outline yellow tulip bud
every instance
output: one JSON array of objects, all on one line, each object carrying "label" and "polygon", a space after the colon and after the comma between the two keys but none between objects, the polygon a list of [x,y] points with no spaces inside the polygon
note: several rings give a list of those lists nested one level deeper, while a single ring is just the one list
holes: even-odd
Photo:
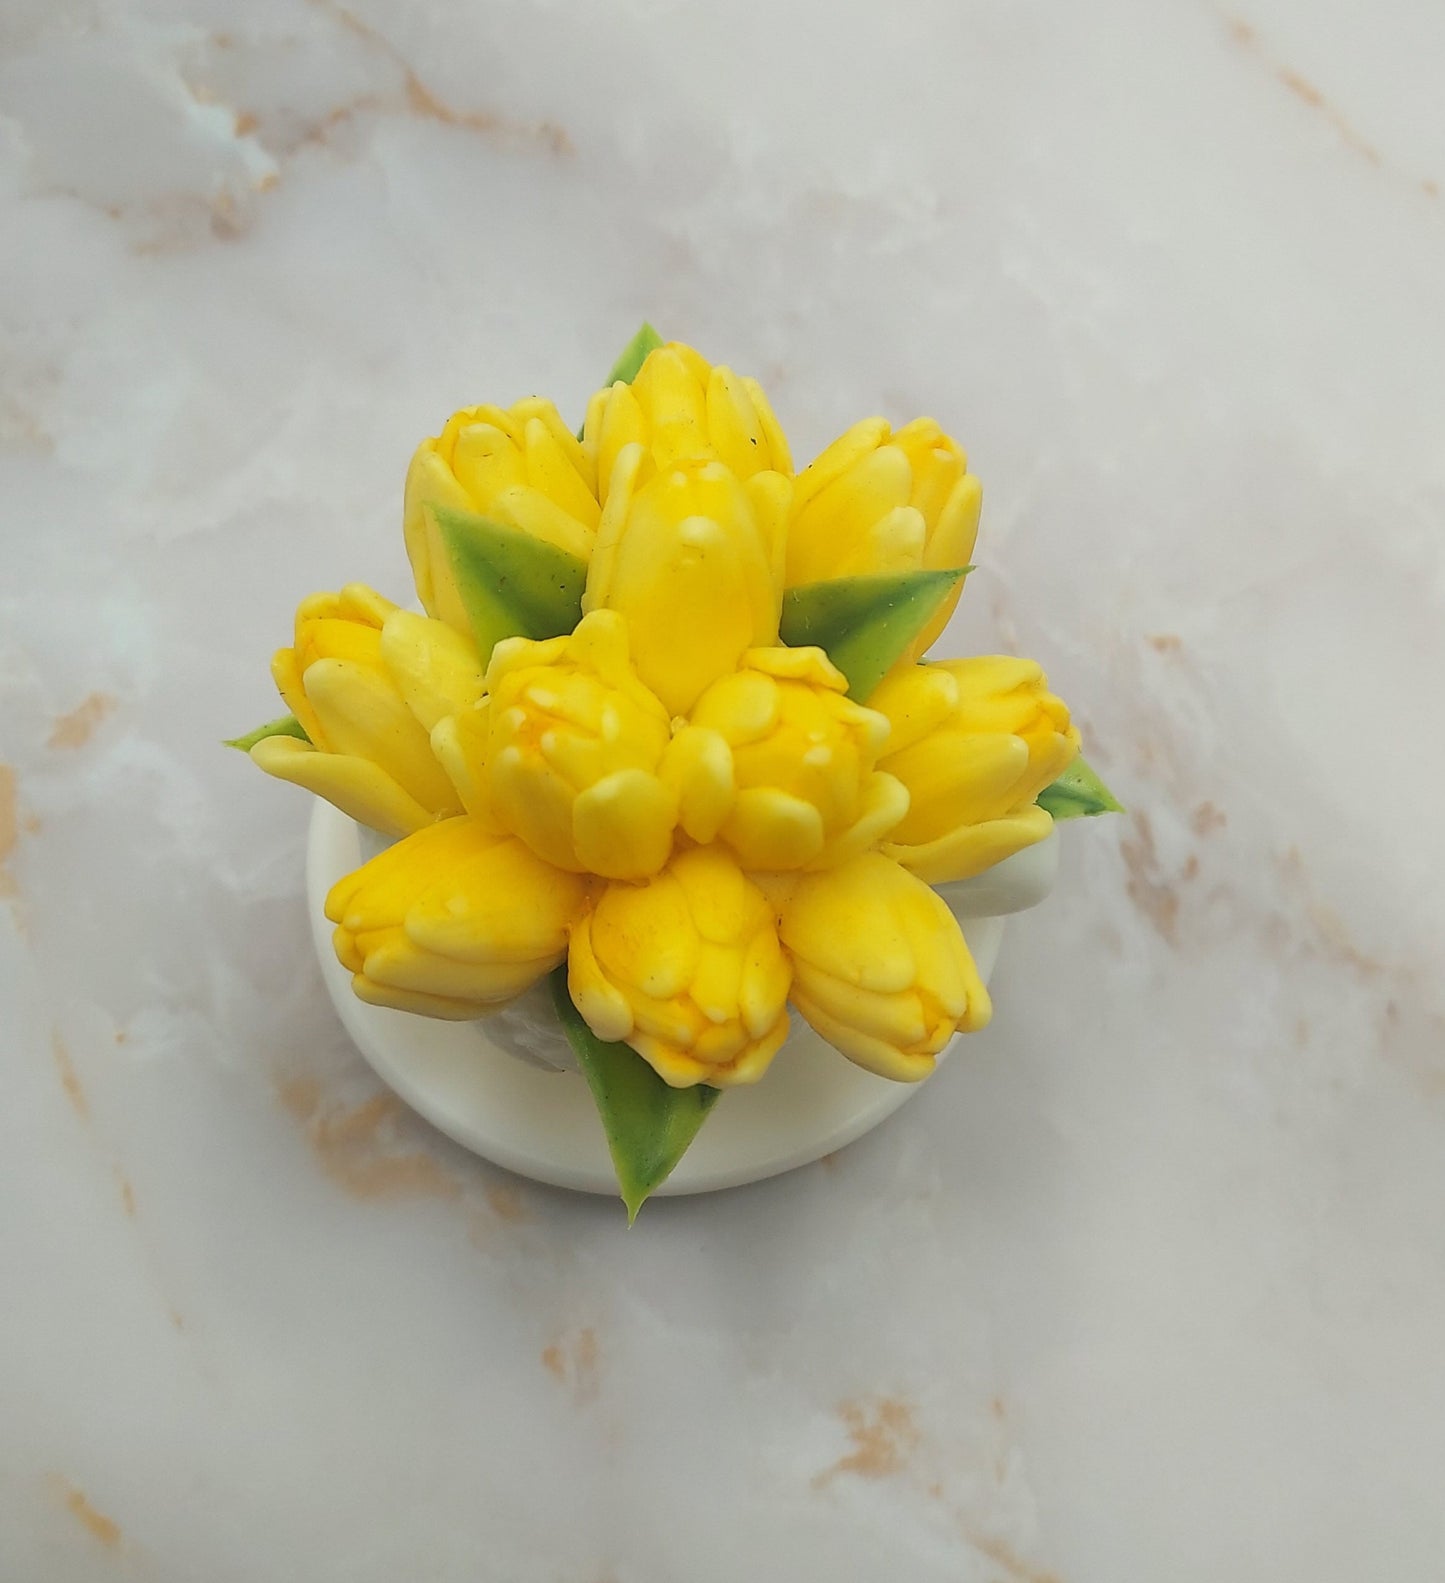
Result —
[{"label": "yellow tulip bud", "polygon": [[614,470],[582,603],[584,611],[613,608],[625,616],[637,674],[673,715],[685,714],[708,683],[733,669],[747,649],[776,643],[781,599],[780,555],[789,481],[776,472],[756,472],[744,485],[722,462],[706,461],[668,468],[640,484],[644,455],[640,443],[625,448]]},{"label": "yellow tulip bud", "polygon": [[565,958],[569,929],[586,904],[587,881],[544,864],[520,840],[493,832],[475,820],[459,816],[410,835],[337,883],[326,898],[326,917],[337,925],[333,939],[339,961],[353,973],[354,992],[367,1003],[449,1019],[474,1018],[520,993]]},{"label": "yellow tulip bud", "polygon": [[573,931],[569,956],[569,990],[578,1009],[598,1038],[629,1043],[674,1088],[704,1083],[719,1088],[758,1080],[787,1035],[789,968],[779,946],[775,916],[764,896],[717,846],[684,851],[644,886],[611,885]]},{"label": "yellow tulip bud", "polygon": [[[955,568],[967,565],[976,539],[982,491],[960,447],[930,419],[918,419],[894,432],[881,417],[862,421],[840,437],[797,477],[788,531],[786,581],[788,587],[839,577]],[[907,659],[921,655],[941,632],[957,603],[961,584],[951,592],[910,647]]]},{"label": "yellow tulip bud", "polygon": [[266,738],[252,746],[250,757],[267,773],[301,785],[326,798],[356,820],[388,834],[405,835],[461,808],[456,792],[432,753],[427,733],[440,717],[474,703],[483,693],[483,671],[472,641],[443,624],[400,609],[364,585],[350,585],[338,594],[318,594],[303,602],[296,615],[294,645],[275,654],[272,671],[284,700],[308,734],[309,743],[285,736]]},{"label": "yellow tulip bud", "polygon": [[804,875],[781,902],[781,938],[793,964],[792,1004],[821,1036],[856,1063],[895,1081],[916,1081],[931,1074],[938,1055],[957,1031],[973,1031],[988,1024],[991,1004],[954,915],[934,890],[886,856],[870,851],[839,867]]},{"label": "yellow tulip bud", "polygon": [[563,869],[635,881],[657,872],[670,856],[678,799],[658,773],[671,731],[667,710],[638,679],[628,656],[627,624],[614,610],[597,610],[585,616],[571,635],[538,642],[513,637],[496,645],[487,674],[489,697],[482,709],[456,717],[460,747],[482,808],[549,862]]},{"label": "yellow tulip bud", "polygon": [[767,870],[830,866],[874,844],[905,815],[908,796],[898,781],[874,768],[889,735],[887,718],[846,698],[847,680],[817,647],[748,650],[739,669],[712,684],[697,701],[690,718],[692,728],[715,733],[730,749],[735,797],[719,831],[746,870]]},{"label": "yellow tulip bud", "polygon": [[616,462],[624,446],[640,442],[658,471],[688,461],[720,459],[740,480],[768,470],[790,475],[792,468],[787,442],[762,389],[754,379],[741,378],[725,367],[711,367],[695,350],[678,342],[651,351],[631,384],[620,382],[597,392],[590,403],[584,428],[584,443],[597,459],[599,497],[605,501]]},{"label": "yellow tulip bud", "polygon": [[433,508],[441,506],[478,513],[503,526],[531,535],[585,561],[591,554],[600,515],[595,466],[550,401],[530,397],[505,410],[494,406],[467,408],[452,415],[439,436],[422,442],[411,461],[405,488],[404,533],[418,594],[427,612],[463,632],[471,630],[442,542]]},{"label": "yellow tulip bud", "polygon": [[985,657],[903,668],[884,680],[871,696],[870,704],[888,717],[893,727],[888,750],[879,764],[908,788],[911,804],[883,849],[933,885],[969,877],[1048,835],[1053,821],[1034,799],[1066,768],[1078,751],[1079,735],[1063,702],[1048,691],[1044,672],[1032,661],[1007,657]]}]

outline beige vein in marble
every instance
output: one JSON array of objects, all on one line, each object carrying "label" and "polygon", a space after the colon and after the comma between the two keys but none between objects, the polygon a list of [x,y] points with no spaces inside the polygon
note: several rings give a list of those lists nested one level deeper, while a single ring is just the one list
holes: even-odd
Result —
[{"label": "beige vein in marble", "polygon": [[589,1326],[560,1337],[545,1347],[541,1354],[542,1365],[556,1382],[568,1388],[576,1405],[585,1406],[596,1400],[600,1389],[600,1350],[595,1330]]},{"label": "beige vein in marble", "polygon": [[57,1475],[54,1481],[57,1491],[70,1514],[90,1536],[106,1549],[116,1549],[124,1536],[118,1523],[95,1506],[82,1489],[64,1477]]},{"label": "beige vein in marble", "polygon": [[[1270,70],[1277,81],[1302,104],[1327,120],[1344,145],[1377,168],[1384,166],[1385,160],[1379,148],[1363,135],[1343,110],[1314,83],[1275,55],[1264,42],[1255,26],[1238,16],[1225,16],[1231,38],[1241,47],[1255,56]],[[1440,190],[1436,181],[1429,178],[1417,180],[1418,189],[1429,198],[1438,199]]]},{"label": "beige vein in marble", "polygon": [[17,882],[7,866],[17,846],[20,826],[17,792],[17,780],[15,772],[11,766],[0,764],[0,898],[14,897],[18,892]]},{"label": "beige vein in marble", "polygon": [[92,692],[74,709],[56,718],[47,745],[52,749],[74,749],[84,746],[92,737],[99,726],[118,706],[118,701],[113,695],[102,692]]}]

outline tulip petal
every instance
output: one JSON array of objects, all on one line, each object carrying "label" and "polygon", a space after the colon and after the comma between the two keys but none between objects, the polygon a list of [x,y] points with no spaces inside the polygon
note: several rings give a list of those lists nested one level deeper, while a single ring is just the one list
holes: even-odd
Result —
[{"label": "tulip petal", "polygon": [[450,627],[408,611],[398,610],[388,616],[381,630],[380,655],[395,685],[423,728],[429,732],[444,718],[479,702],[485,690],[484,674],[474,643]]},{"label": "tulip petal", "polygon": [[[744,1026],[753,1037],[760,1039],[777,1023],[778,1009],[786,1000],[793,975],[791,963],[782,949],[776,927],[770,918],[765,927],[757,931],[749,942],[743,961],[738,990],[738,1011]],[[786,1025],[786,1012],[781,1018]]]},{"label": "tulip petal", "polygon": [[467,612],[450,572],[449,558],[436,518],[436,509],[447,507],[470,512],[473,501],[436,450],[436,442],[428,440],[419,447],[410,464],[405,487],[404,536],[417,593],[427,613],[466,634],[471,630]]},{"label": "tulip petal", "polygon": [[849,469],[889,439],[891,427],[886,420],[876,417],[858,422],[827,447],[796,477],[794,503],[794,513],[801,513],[823,491],[840,478]]},{"label": "tulip petal", "polygon": [[937,839],[958,824],[972,824],[1001,816],[1020,801],[1019,787],[1030,766],[1029,744],[1019,736],[1002,733],[971,735],[943,728],[902,752],[886,756],[887,769],[908,787],[911,798],[910,808],[894,834],[899,842],[920,843]]},{"label": "tulip petal", "polygon": [[[603,504],[595,543],[581,603],[583,611],[588,613],[608,606],[622,534],[640,480],[645,453],[640,440],[643,425],[639,409],[637,416],[638,436],[631,436],[609,456],[605,427],[603,449],[599,454],[599,475]],[[608,421],[621,422],[621,418],[613,419],[613,407],[608,407]],[[620,410],[620,399],[614,406]]]},{"label": "tulip petal", "polygon": [[880,849],[932,886],[970,878],[1028,846],[1043,840],[1053,827],[1050,815],[1035,803],[1015,813],[973,825],[962,825],[931,841],[914,844],[886,841]]},{"label": "tulip petal", "polygon": [[[755,671],[778,680],[803,681],[838,693],[847,693],[848,680],[829,659],[825,651],[817,646],[777,647],[750,649],[741,659],[741,668]],[[753,727],[751,735],[760,735],[775,724],[778,710],[774,701],[765,721]],[[767,696],[772,698],[776,695],[769,689]]]},{"label": "tulip petal", "polygon": [[308,667],[302,680],[320,723],[328,751],[369,759],[380,767],[420,804],[439,814],[461,811],[453,787],[431,753],[429,736],[384,676],[368,666],[341,659],[321,659]]},{"label": "tulip petal", "polygon": [[490,701],[484,697],[479,703],[437,722],[430,735],[431,750],[451,781],[467,813],[475,819],[489,821],[494,819],[485,778],[485,763]]},{"label": "tulip petal", "polygon": [[785,586],[785,578],[788,516],[792,495],[792,482],[787,476],[777,471],[758,472],[748,478],[745,487],[755,515],[764,546],[776,604]]},{"label": "tulip petal", "polygon": [[[745,649],[776,641],[777,603],[766,548],[746,493],[722,464],[709,462],[661,472],[618,509],[609,494],[590,573],[585,608],[613,607],[626,617],[637,674],[674,716],[686,713],[709,682],[733,670]],[[635,475],[639,453],[627,465]],[[620,458],[617,476],[626,478]]]},{"label": "tulip petal", "polygon": [[340,591],[339,600],[342,613],[352,623],[363,623],[379,631],[391,615],[399,610],[399,606],[367,585],[360,583],[352,583],[344,586]]},{"label": "tulip petal", "polygon": [[627,982],[652,999],[666,999],[684,993],[696,968],[698,943],[683,889],[674,875],[666,872],[640,887],[609,885],[590,918],[591,933],[600,965],[613,979]]},{"label": "tulip petal", "polygon": [[524,961],[462,961],[417,950],[405,936],[394,932],[385,942],[366,956],[364,974],[374,984],[445,998],[472,1001],[475,1008],[502,1003],[515,997],[559,963],[562,953]]},{"label": "tulip petal", "polygon": [[507,415],[493,409],[481,408],[473,411],[469,420],[458,424],[452,437],[450,465],[473,510],[477,502],[492,499],[498,491],[519,485],[525,481],[526,469],[515,438],[514,428]]},{"label": "tulip petal", "polygon": [[709,441],[716,454],[740,478],[745,480],[757,472],[772,467],[761,424],[742,381],[727,367],[715,367],[711,371],[706,390],[706,424]]},{"label": "tulip petal", "polygon": [[764,1076],[774,1057],[785,1042],[790,1032],[790,1020],[785,1008],[769,1028],[756,1034],[746,1048],[725,1067],[712,1069],[701,1080],[723,1089],[755,1083]]},{"label": "tulip petal", "polygon": [[333,947],[338,960],[342,966],[354,974],[360,973],[364,965],[364,957],[357,944],[355,936],[343,926],[338,926],[333,932]]},{"label": "tulip petal", "polygon": [[801,506],[795,503],[788,534],[787,555],[787,582],[789,587],[837,576],[839,567],[852,564],[854,556],[864,556],[871,527],[895,508],[907,506],[911,489],[911,472],[906,455],[894,445],[884,445],[859,458],[845,473]]},{"label": "tulip petal", "polygon": [[610,980],[599,964],[592,944],[590,920],[584,917],[572,933],[568,957],[568,991],[577,1009],[597,1038],[609,1042],[624,1041],[634,1030],[634,1019],[630,1001]]},{"label": "tulip petal", "polygon": [[295,651],[297,667],[303,678],[311,665],[322,659],[339,659],[374,670],[381,669],[380,644],[380,629],[367,623],[339,616],[319,617],[306,621],[297,635]]},{"label": "tulip petal", "polygon": [[580,872],[585,866],[576,853],[573,834],[574,787],[537,757],[528,758],[520,747],[512,745],[497,750],[494,745],[487,764],[489,804],[503,823],[525,841],[542,858],[557,867]]},{"label": "tulip petal", "polygon": [[975,546],[982,505],[982,487],[978,477],[967,473],[954,487],[940,513],[925,552],[925,566],[944,568],[966,565],[971,559]]},{"label": "tulip petal", "polygon": [[276,650],[271,663],[272,675],[283,700],[300,725],[307,740],[319,748],[325,746],[321,723],[312,704],[306,696],[294,648]]},{"label": "tulip petal", "polygon": [[745,376],[741,382],[751,400],[762,429],[770,460],[768,465],[781,475],[790,476],[793,471],[790,449],[784,432],[776,417],[763,389],[756,379]]},{"label": "tulip petal", "polygon": [[538,959],[555,966],[565,954],[568,932],[584,906],[588,889],[586,880],[545,863],[522,842],[510,837],[495,841],[417,896],[407,911],[404,925],[407,938],[427,952],[472,963],[523,963]]},{"label": "tulip petal", "polygon": [[636,398],[628,385],[614,386],[603,412],[598,431],[597,450],[597,470],[599,497],[605,518],[606,509],[619,478],[624,454],[634,445],[638,447],[637,460],[639,467],[650,435],[650,427]]},{"label": "tulip petal", "polygon": [[673,863],[671,872],[681,886],[688,902],[692,924],[703,941],[713,945],[734,946],[739,944],[749,918],[766,916],[753,892],[753,886],[736,864],[719,848],[683,851]]},{"label": "tulip petal", "polygon": [[250,751],[251,760],[267,774],[300,786],[325,799],[357,822],[388,835],[403,836],[431,824],[437,816],[419,803],[379,767],[367,759],[321,751],[310,744],[288,736],[279,735],[258,741]]},{"label": "tulip petal", "polygon": [[930,1026],[920,996],[908,991],[879,993],[815,968],[809,962],[798,960],[794,965],[793,1000],[801,1008],[805,1003],[825,1005],[830,1016],[865,1035],[905,1047],[917,1045],[929,1038]]},{"label": "tulip petal", "polygon": [[828,841],[812,866],[837,866],[871,848],[903,819],[909,807],[909,790],[895,776],[875,770],[864,784],[862,809],[853,825]]},{"label": "tulip petal", "polygon": [[774,787],[761,786],[740,790],[721,833],[745,868],[766,870],[802,866],[812,861],[823,848],[824,828],[821,813],[813,804]]},{"label": "tulip petal", "polygon": [[[705,946],[700,954],[698,967],[691,986],[691,999],[706,1020],[714,1026],[737,1021],[744,962],[743,954],[731,950]],[[745,1031],[739,1028],[737,1032],[738,1046],[747,1041]]]},{"label": "tulip petal", "polygon": [[914,953],[902,921],[888,904],[889,894],[897,888],[894,878],[880,866],[888,862],[877,854],[866,854],[839,868],[806,875],[789,898],[784,909],[781,939],[794,958],[796,974],[801,963],[824,964],[827,974],[881,994],[907,993],[914,983]]},{"label": "tulip petal", "polygon": [[885,715],[891,724],[886,752],[891,756],[913,745],[946,721],[958,703],[959,687],[957,680],[943,665],[914,665],[896,669],[881,681],[869,699],[869,707]]},{"label": "tulip petal", "polygon": [[677,854],[667,869],[643,886],[612,884],[592,912],[574,927],[569,955],[569,986],[577,1007],[598,1036],[627,1041],[669,1085],[728,1084],[759,1077],[786,1029],[785,1005],[789,974],[777,938],[774,916],[764,896],[718,847],[700,847]]},{"label": "tulip petal", "polygon": [[921,569],[923,561],[926,532],[926,525],[921,513],[911,506],[903,505],[893,509],[873,523],[851,553],[838,556],[833,565],[831,575],[838,576],[897,573]]},{"label": "tulip petal", "polygon": [[578,860],[588,872],[618,880],[641,880],[661,869],[670,853],[678,809],[677,796],[654,775],[640,769],[624,769],[604,777],[577,795],[572,805],[572,835]]},{"label": "tulip petal", "polygon": [[967,457],[957,443],[944,433],[936,421],[930,418],[918,418],[894,432],[890,440],[908,455],[914,483],[909,502],[930,522],[937,522],[952,491],[967,470]]},{"label": "tulip petal", "polygon": [[352,989],[357,998],[368,1004],[440,1020],[476,1020],[487,1008],[469,1000],[457,1000],[378,983],[358,973],[352,980]]},{"label": "tulip petal", "polygon": [[601,509],[594,490],[584,471],[592,470],[577,441],[558,423],[559,434],[539,415],[527,420],[524,432],[524,456],[528,483],[561,512],[567,514],[594,533]]},{"label": "tulip petal", "polygon": [[488,510],[488,519],[584,563],[589,559],[595,540],[596,501],[588,520],[565,510],[541,491],[526,484],[502,489],[492,497]]},{"label": "tulip petal", "polygon": [[731,809],[735,791],[732,753],[726,740],[719,732],[696,725],[687,725],[672,740],[665,751],[659,773],[678,801],[678,821],[691,839],[703,846],[712,842]]},{"label": "tulip petal", "polygon": [[683,357],[671,347],[663,347],[649,354],[630,387],[640,407],[650,415],[650,445],[656,465],[661,469],[708,454],[706,399],[702,387]]},{"label": "tulip petal", "polygon": [[501,839],[470,818],[456,817],[433,823],[380,852],[361,867],[336,882],[326,897],[325,914],[330,920],[358,933],[401,924],[414,898]]},{"label": "tulip petal", "polygon": [[917,1082],[929,1077],[936,1067],[937,1050],[904,1051],[884,1039],[867,1033],[833,1016],[820,1003],[794,989],[793,1000],[795,1008],[823,1039],[856,1064],[882,1077],[899,1082]]},{"label": "tulip petal", "polygon": [[936,892],[883,855],[873,851],[840,867],[805,876],[782,905],[781,940],[794,961],[793,1004],[822,1036],[859,1064],[894,1079],[915,1080],[931,1072],[934,1058],[958,1029],[982,1026],[988,1015],[988,999],[956,920]]}]

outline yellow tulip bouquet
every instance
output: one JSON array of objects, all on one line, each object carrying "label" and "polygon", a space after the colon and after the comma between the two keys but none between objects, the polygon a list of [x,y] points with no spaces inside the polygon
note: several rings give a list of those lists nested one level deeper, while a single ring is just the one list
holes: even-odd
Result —
[{"label": "yellow tulip bouquet", "polygon": [[973,876],[1049,834],[1054,819],[1118,808],[1078,755],[1079,736],[1037,664],[1008,656],[924,662],[958,600],[974,546],[982,494],[960,448],[932,420],[859,422],[795,475],[786,439],[760,386],[643,327],[591,401],[579,436],[544,398],[461,410],[415,452],[406,481],[403,531],[423,616],[359,584],[305,599],[272,671],[289,714],[236,742],[263,771],[307,788],[395,843],[334,886],[325,905],[337,953],[362,1001],[436,1018],[478,1019],[551,974],[556,1009],[597,1102],[630,1216],[675,1166],[723,1089],[761,1080],[788,1034],[790,1006],[846,1058],[898,1082],[925,1078],[955,1033],[983,1027],[991,1005],[955,917],[933,886]]}]

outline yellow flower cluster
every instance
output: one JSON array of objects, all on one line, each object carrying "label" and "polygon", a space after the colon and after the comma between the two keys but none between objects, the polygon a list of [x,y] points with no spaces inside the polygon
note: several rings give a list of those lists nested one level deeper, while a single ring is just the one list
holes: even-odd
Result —
[{"label": "yellow flower cluster", "polygon": [[[895,1080],[923,1078],[954,1034],[986,1023],[990,1004],[953,915],[931,886],[975,874],[1048,833],[1050,818],[1034,801],[1077,752],[1078,735],[1035,664],[1006,657],[918,664],[953,607],[947,601],[863,706],[821,649],[782,646],[778,628],[785,589],[833,577],[963,566],[972,551],[981,493],[959,447],[927,419],[894,431],[877,418],[853,427],[795,477],[786,440],[759,386],[675,343],[651,352],[635,378],[593,396],[580,442],[546,400],[463,410],[418,449],[407,478],[404,535],[425,616],[407,613],[360,586],[306,600],[274,674],[310,741],[270,736],[251,750],[262,769],[308,787],[399,842],[335,886],[327,902],[338,954],[363,1000],[440,1017],[477,1017],[566,960],[572,1000],[598,1037],[629,1042],[672,1086],[755,1082],[786,1037],[789,1004],[851,1060]],[[479,654],[437,524],[445,506],[479,514],[587,563],[582,620],[571,633],[541,641],[510,637]]]}]

